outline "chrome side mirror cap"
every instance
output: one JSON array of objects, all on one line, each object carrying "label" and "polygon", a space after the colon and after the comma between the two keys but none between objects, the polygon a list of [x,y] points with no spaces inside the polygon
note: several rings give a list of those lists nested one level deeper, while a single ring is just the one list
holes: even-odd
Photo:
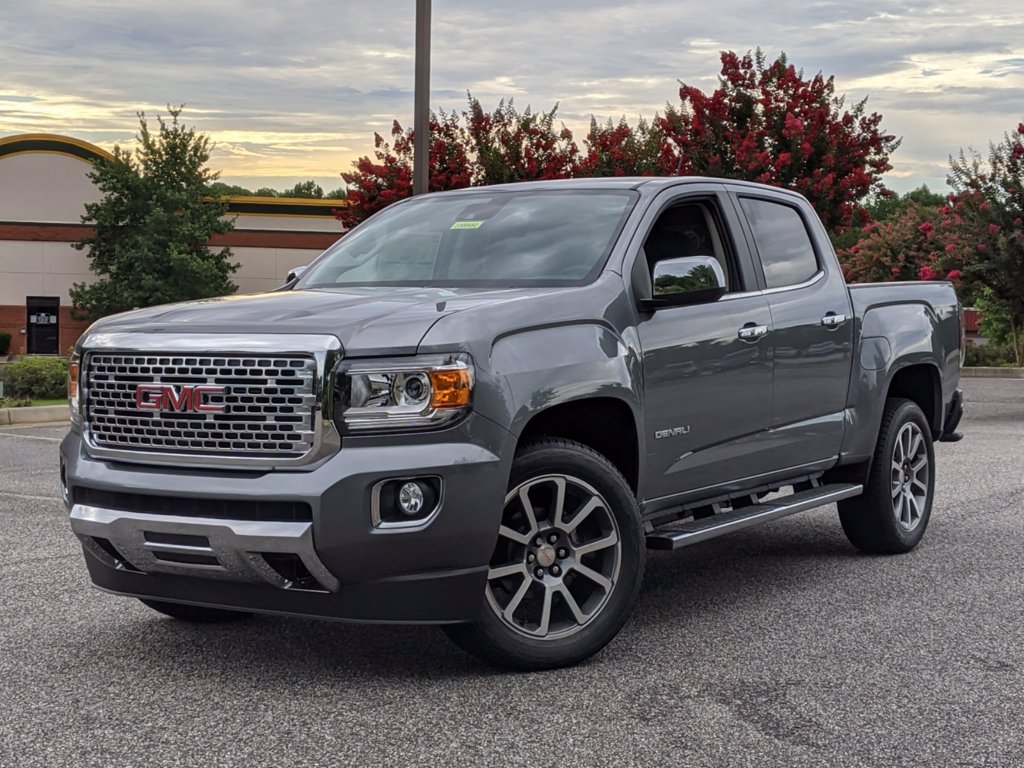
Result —
[{"label": "chrome side mirror cap", "polygon": [[286,284],[294,281],[301,277],[304,272],[308,269],[308,265],[306,266],[300,266],[292,268],[288,273],[286,279]]},{"label": "chrome side mirror cap", "polygon": [[727,291],[727,280],[720,264],[714,257],[704,256],[691,256],[663,260],[655,263],[652,276],[652,298],[643,302],[644,309],[653,310],[664,307],[717,301]]}]

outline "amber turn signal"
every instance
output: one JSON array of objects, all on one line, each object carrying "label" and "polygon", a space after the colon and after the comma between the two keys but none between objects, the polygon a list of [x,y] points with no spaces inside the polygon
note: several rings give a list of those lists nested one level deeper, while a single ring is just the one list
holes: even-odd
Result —
[{"label": "amber turn signal", "polygon": [[68,395],[70,399],[77,399],[78,395],[79,379],[79,362],[72,362],[69,367],[68,380]]},{"label": "amber turn signal", "polygon": [[445,408],[456,408],[469,406],[471,402],[472,384],[472,374],[470,370],[464,369],[455,369],[451,370],[437,370],[429,372],[432,388],[432,407],[436,409]]}]

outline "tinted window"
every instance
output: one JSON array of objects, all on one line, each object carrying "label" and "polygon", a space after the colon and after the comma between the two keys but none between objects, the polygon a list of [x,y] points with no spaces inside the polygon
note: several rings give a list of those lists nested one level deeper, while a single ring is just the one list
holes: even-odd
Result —
[{"label": "tinted window", "polygon": [[623,222],[636,200],[636,194],[628,191],[559,191],[487,192],[423,198],[389,208],[339,241],[303,276],[299,287],[362,285],[462,286],[555,285],[577,284],[593,276],[606,257]]},{"label": "tinted window", "polygon": [[767,288],[782,287],[799,283],[809,279],[819,270],[814,250],[802,218],[796,209],[787,205],[752,198],[740,198],[741,205],[751,228],[763,267]]},{"label": "tinted window", "polygon": [[645,240],[644,250],[650,272],[658,261],[689,256],[709,256],[715,258],[722,268],[728,287],[738,289],[735,283],[735,270],[731,269],[728,255],[714,218],[707,203],[689,203],[673,206],[662,212]]}]

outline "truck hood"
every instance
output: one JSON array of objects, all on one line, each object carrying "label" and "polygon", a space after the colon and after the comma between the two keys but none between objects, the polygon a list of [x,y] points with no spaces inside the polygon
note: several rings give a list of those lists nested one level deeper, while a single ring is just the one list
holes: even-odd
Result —
[{"label": "truck hood", "polygon": [[132,332],[181,334],[188,333],[260,333],[329,334],[340,338],[348,356],[388,354],[413,354],[426,333],[438,320],[453,313],[527,299],[565,289],[505,289],[364,287],[360,288],[306,290],[226,297],[159,306],[116,315],[97,322],[89,332]]}]

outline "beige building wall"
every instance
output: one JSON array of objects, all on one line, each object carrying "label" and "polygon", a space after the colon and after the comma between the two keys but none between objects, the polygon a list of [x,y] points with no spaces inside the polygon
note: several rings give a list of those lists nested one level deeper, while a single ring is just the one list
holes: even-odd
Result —
[{"label": "beige building wall", "polygon": [[73,283],[91,281],[86,254],[75,250],[70,243],[37,241],[0,240],[0,305],[23,305],[27,296],[60,296],[62,304],[70,304],[70,299],[68,291]]},{"label": "beige building wall", "polygon": [[293,268],[306,265],[322,252],[313,249],[233,247],[234,261],[241,264],[233,279],[238,286],[238,293],[255,293],[272,290],[283,285],[288,272]]},{"label": "beige building wall", "polygon": [[102,196],[86,174],[92,169],[89,163],[71,155],[40,152],[32,152],[5,156],[0,164],[0,222],[80,223],[85,203],[98,201]]}]

